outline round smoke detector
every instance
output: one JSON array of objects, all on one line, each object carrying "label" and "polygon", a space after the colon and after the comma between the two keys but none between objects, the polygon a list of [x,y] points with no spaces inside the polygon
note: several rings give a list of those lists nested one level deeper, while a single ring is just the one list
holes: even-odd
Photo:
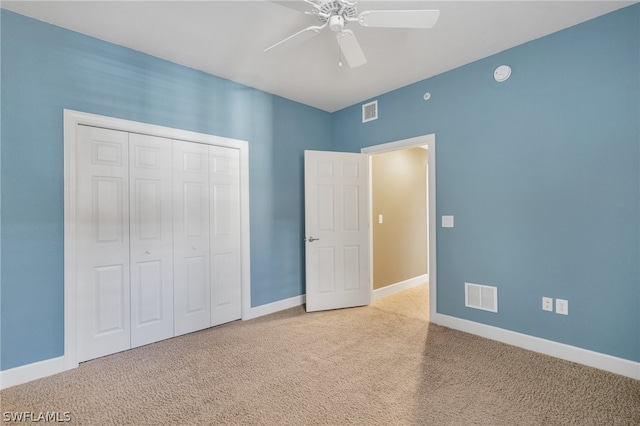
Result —
[{"label": "round smoke detector", "polygon": [[509,66],[505,65],[500,65],[494,72],[494,79],[498,82],[503,82],[507,80],[510,77],[511,73],[511,69]]}]

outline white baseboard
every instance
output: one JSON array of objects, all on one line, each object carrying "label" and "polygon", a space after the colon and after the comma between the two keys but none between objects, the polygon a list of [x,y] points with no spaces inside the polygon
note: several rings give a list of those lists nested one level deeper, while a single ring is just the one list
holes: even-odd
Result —
[{"label": "white baseboard", "polygon": [[306,295],[301,295],[278,301],[255,307],[250,308],[248,314],[243,317],[242,320],[248,320],[259,317],[267,315],[298,306],[303,305],[306,301]]},{"label": "white baseboard", "polygon": [[0,371],[0,390],[52,375],[65,371],[64,356],[50,359],[29,364],[2,371]]},{"label": "white baseboard", "polygon": [[[302,305],[306,302],[306,295],[302,295],[250,308],[250,312],[241,319],[248,320],[262,316],[267,315]],[[395,284],[389,285],[373,291],[374,300],[387,295],[416,286],[423,283],[428,280],[428,274],[424,274]]]},{"label": "white baseboard", "polygon": [[[248,320],[262,316],[267,315],[302,305],[306,302],[306,295],[301,295],[286,299],[250,308],[249,313],[242,318],[244,320]],[[395,284],[389,285],[373,291],[373,296],[374,300],[378,298],[404,290],[418,285],[428,281],[428,274],[424,274]]]},{"label": "white baseboard", "polygon": [[428,274],[424,274],[410,279],[393,284],[377,289],[373,290],[373,300],[407,289],[416,286],[428,281]]},{"label": "white baseboard", "polygon": [[441,314],[431,315],[431,322],[435,324],[466,332],[486,338],[569,361],[600,369],[635,379],[640,381],[640,363],[572,346],[500,328]]},{"label": "white baseboard", "polygon": [[[600,369],[635,379],[640,381],[640,363],[580,348],[483,324],[437,313],[431,316],[432,323],[473,334],[536,352]],[[0,371],[0,390],[59,373],[65,371],[64,357],[58,357],[2,371]],[[306,295],[302,295],[251,308],[249,314],[242,319],[247,320],[299,306],[305,303]],[[412,279],[392,286],[397,291],[413,286],[406,283]],[[424,281],[418,281],[414,286]]]},{"label": "white baseboard", "polygon": [[[64,356],[62,356],[2,371],[0,371],[0,390],[59,373],[68,370],[65,367]],[[251,308],[248,315],[241,319],[247,320],[274,313],[301,305],[305,303],[305,295],[301,295],[275,302]]]}]

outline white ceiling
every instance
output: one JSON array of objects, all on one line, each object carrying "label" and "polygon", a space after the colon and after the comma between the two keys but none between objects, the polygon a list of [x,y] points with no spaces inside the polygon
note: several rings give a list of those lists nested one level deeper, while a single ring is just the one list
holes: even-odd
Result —
[{"label": "white ceiling", "polygon": [[318,24],[316,18],[266,0],[242,1],[12,1],[2,0],[3,8],[196,69],[331,112],[335,111],[397,88],[441,73],[631,4],[638,1],[454,1],[393,1],[363,0],[358,2],[358,11],[374,9],[440,9],[438,24],[431,30],[364,28],[355,23],[348,25],[356,34],[369,63],[354,69],[338,66],[339,52],[334,35],[328,28],[320,35],[301,45],[283,52],[262,53],[265,48],[308,26]]}]

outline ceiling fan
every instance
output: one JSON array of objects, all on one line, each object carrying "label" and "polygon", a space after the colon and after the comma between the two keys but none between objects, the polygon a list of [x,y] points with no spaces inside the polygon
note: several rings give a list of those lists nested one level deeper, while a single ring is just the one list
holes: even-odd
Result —
[{"label": "ceiling fan", "polygon": [[357,13],[357,0],[301,0],[299,1],[274,1],[274,2],[303,12],[308,15],[316,16],[321,25],[310,26],[265,49],[264,52],[293,47],[311,39],[328,26],[332,31],[336,32],[336,37],[340,50],[352,69],[368,62],[353,31],[345,28],[349,23],[356,22],[365,27],[402,28],[432,28],[436,23],[440,14],[439,10],[370,10]]}]

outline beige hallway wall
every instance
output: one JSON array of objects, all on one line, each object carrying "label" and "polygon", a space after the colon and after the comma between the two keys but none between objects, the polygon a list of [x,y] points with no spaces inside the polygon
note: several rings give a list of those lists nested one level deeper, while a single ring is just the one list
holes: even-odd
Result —
[{"label": "beige hallway wall", "polygon": [[[427,189],[426,170],[428,151],[420,147],[373,155],[372,160],[372,191],[373,257],[374,289],[376,289],[422,275],[427,274]],[[379,215],[383,215],[383,223],[379,224]]]}]

